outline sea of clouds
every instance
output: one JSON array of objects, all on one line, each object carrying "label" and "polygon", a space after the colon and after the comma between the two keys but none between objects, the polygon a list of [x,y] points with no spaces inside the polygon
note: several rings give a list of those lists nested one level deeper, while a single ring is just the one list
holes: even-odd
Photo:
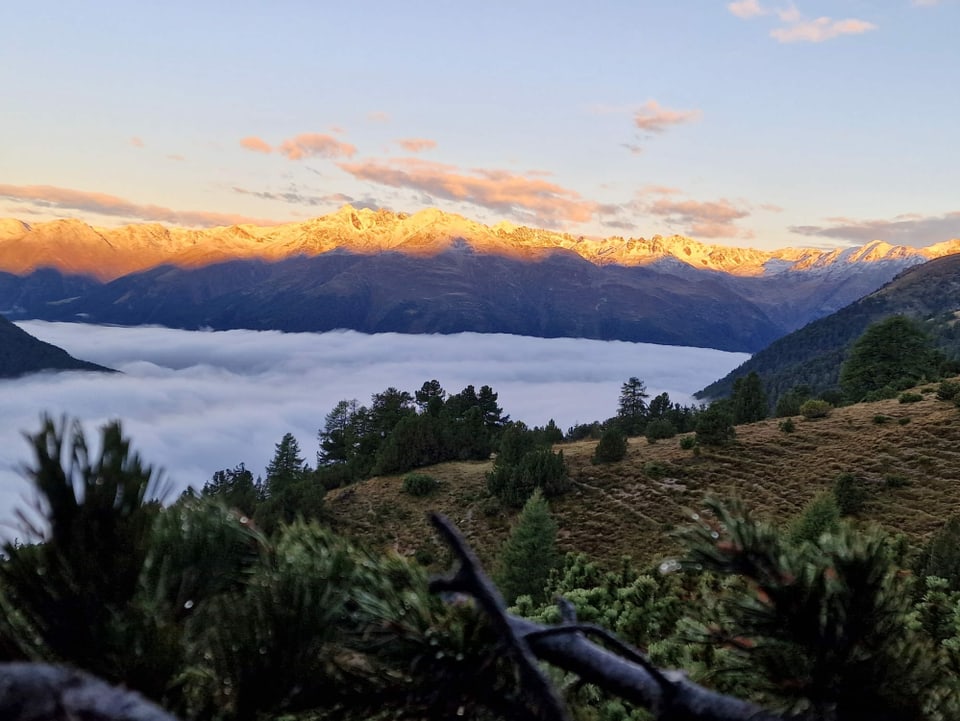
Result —
[{"label": "sea of clouds", "polygon": [[707,349],[579,339],[546,339],[496,334],[417,335],[387,334],[367,335],[346,330],[319,334],[240,330],[201,332],[152,327],[129,328],[31,321],[17,324],[36,337],[62,347],[75,356],[120,370],[122,374],[78,373],[45,373],[0,382],[0,523],[9,522],[14,507],[23,507],[29,489],[19,469],[31,460],[24,432],[38,431],[42,413],[80,418],[90,437],[108,420],[119,419],[145,461],[165,470],[169,501],[190,484],[199,488],[216,470],[244,463],[256,474],[262,474],[284,432],[294,433],[309,464],[315,461],[317,433],[326,415],[339,400],[355,398],[368,405],[371,395],[391,386],[414,393],[426,380],[437,379],[449,393],[488,383],[497,393],[505,413],[530,425],[542,425],[552,418],[563,430],[576,423],[605,419],[616,413],[620,384],[633,375],[645,381],[651,396],[664,392],[683,404],[694,403],[691,394],[744,362],[749,355]]}]

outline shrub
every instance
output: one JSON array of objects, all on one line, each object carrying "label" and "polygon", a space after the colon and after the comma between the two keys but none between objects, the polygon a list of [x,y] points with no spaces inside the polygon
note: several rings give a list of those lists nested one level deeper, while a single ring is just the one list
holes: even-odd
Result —
[{"label": "shrub", "polygon": [[679,445],[681,449],[688,450],[695,448],[696,444],[696,437],[693,435],[686,435],[680,439]]},{"label": "shrub", "polygon": [[884,477],[884,486],[887,488],[900,488],[909,486],[913,484],[907,477],[899,474],[889,474]]},{"label": "shrub", "polygon": [[643,469],[645,474],[651,478],[658,479],[665,477],[669,470],[668,466],[659,461],[650,461],[645,463]]},{"label": "shrub", "polygon": [[790,533],[790,539],[795,543],[809,542],[814,543],[825,533],[836,530],[839,524],[841,514],[834,494],[824,492],[815,497],[805,508],[799,517],[791,524]]},{"label": "shrub", "polygon": [[862,399],[862,402],[873,402],[890,399],[897,397],[898,390],[889,384],[883,387],[866,393]]},{"label": "shrub", "polygon": [[439,486],[439,482],[427,473],[407,473],[403,479],[402,488],[403,492],[416,497],[422,497],[432,494]]},{"label": "shrub", "polygon": [[792,418],[787,418],[778,424],[779,429],[784,433],[793,433],[795,430],[795,424]]},{"label": "shrub", "polygon": [[645,429],[645,435],[649,443],[653,443],[659,439],[667,439],[676,436],[677,432],[676,428],[670,421],[663,419],[657,419],[649,421]]},{"label": "shrub", "polygon": [[596,447],[591,461],[596,464],[620,461],[625,457],[627,450],[627,439],[625,434],[617,427],[611,427],[604,430]]},{"label": "shrub", "polygon": [[908,417],[902,417],[898,419],[898,424],[902,426],[904,426],[910,423],[911,419]]},{"label": "shrub", "polygon": [[899,403],[914,403],[923,400],[923,396],[921,394],[913,392],[905,392],[900,394],[899,399]]},{"label": "shrub", "polygon": [[889,417],[882,414],[877,414],[873,416],[872,422],[878,425],[883,424],[889,421],[890,419]]},{"label": "shrub", "polygon": [[695,434],[698,445],[713,446],[721,446],[731,443],[735,437],[735,433],[732,413],[724,403],[714,403],[701,412],[698,416]]},{"label": "shrub", "polygon": [[836,477],[832,491],[841,516],[854,515],[862,511],[866,498],[866,492],[862,485],[852,474],[842,473]]},{"label": "shrub", "polygon": [[960,391],[960,382],[952,381],[942,381],[937,389],[937,399],[947,401],[956,399]]},{"label": "shrub", "polygon": [[833,407],[826,401],[816,399],[812,399],[804,402],[800,407],[800,414],[807,419],[814,419],[828,417]]}]

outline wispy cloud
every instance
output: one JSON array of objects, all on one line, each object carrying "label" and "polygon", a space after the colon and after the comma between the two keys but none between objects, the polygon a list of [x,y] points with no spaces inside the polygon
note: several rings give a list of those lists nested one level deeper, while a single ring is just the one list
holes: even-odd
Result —
[{"label": "wispy cloud", "polygon": [[738,205],[727,199],[712,201],[699,201],[691,199],[680,199],[675,197],[675,189],[668,188],[666,193],[651,202],[641,202],[640,207],[647,213],[661,218],[669,224],[679,228],[684,234],[697,238],[752,238],[752,232],[736,225],[737,221],[747,218],[752,214],[746,203]]},{"label": "wispy cloud", "polygon": [[371,160],[352,163],[342,162],[338,164],[340,168],[356,178],[388,186],[420,191],[432,197],[465,202],[519,218],[524,222],[535,222],[550,225],[560,222],[582,223],[591,220],[596,208],[596,203],[582,198],[577,192],[538,177],[530,177],[498,169],[478,169],[464,170],[448,165],[411,158],[391,160]]},{"label": "wispy cloud", "polygon": [[408,138],[398,140],[397,143],[405,150],[412,153],[418,153],[434,149],[437,145],[436,141],[430,139],[418,138]]},{"label": "wispy cloud", "polygon": [[241,146],[247,150],[269,154],[274,150],[271,145],[262,139],[256,136],[248,136],[243,138],[239,141]]},{"label": "wispy cloud", "polygon": [[349,143],[342,142],[330,135],[317,133],[304,133],[284,141],[280,145],[276,150],[291,160],[299,160],[307,157],[318,156],[328,158],[352,157],[356,152],[355,146]]},{"label": "wispy cloud", "polygon": [[132,146],[137,148],[141,148],[145,147],[145,144],[141,137],[136,136],[132,136],[129,141]]},{"label": "wispy cloud", "polygon": [[841,20],[835,20],[828,17],[822,17],[812,20],[798,20],[784,27],[776,28],[770,32],[770,36],[782,43],[806,42],[819,43],[844,35],[859,35],[877,29],[877,25],[868,21],[853,18]]},{"label": "wispy cloud", "polygon": [[354,197],[341,193],[335,193],[317,196],[304,194],[295,187],[283,192],[257,191],[235,186],[231,189],[236,193],[267,200],[314,207],[319,206],[341,205],[354,203]]},{"label": "wispy cloud", "polygon": [[[727,4],[727,10],[741,19],[749,19],[762,16],[775,15],[783,25],[770,31],[770,36],[781,43],[789,43],[802,42],[819,43],[841,36],[862,34],[877,29],[875,24],[865,20],[853,18],[838,20],[824,16],[808,20],[793,3],[775,10],[765,7],[757,0],[736,0]],[[914,4],[928,5],[935,4],[939,0],[913,0]]]},{"label": "wispy cloud", "polygon": [[734,2],[729,2],[727,6],[728,10],[734,15],[743,19],[747,19],[766,14],[767,11],[763,8],[757,0],[739,0]]},{"label": "wispy cloud", "polygon": [[662,133],[671,127],[699,120],[702,115],[701,110],[676,110],[663,107],[655,100],[650,99],[634,115],[634,124],[640,130],[653,133]]},{"label": "wispy cloud", "polygon": [[349,143],[341,141],[329,134],[319,133],[304,133],[284,140],[278,146],[274,147],[258,136],[249,136],[242,138],[239,142],[244,149],[265,154],[276,152],[292,160],[301,160],[305,158],[317,156],[334,159],[353,156],[356,152],[356,147]]},{"label": "wispy cloud", "polygon": [[0,184],[0,196],[28,202],[35,206],[93,213],[130,219],[165,222],[179,225],[208,227],[241,224],[274,225],[277,221],[240,215],[207,211],[177,210],[155,205],[139,204],[110,194],[40,185],[23,186]]},{"label": "wispy cloud", "polygon": [[927,7],[934,6],[939,4],[940,0],[912,0],[911,4],[915,6],[923,7]]},{"label": "wispy cloud", "polygon": [[883,240],[893,244],[917,247],[923,247],[954,238],[960,238],[960,210],[936,216],[925,216],[913,213],[900,215],[890,219],[857,220],[843,217],[829,218],[831,225],[806,225],[789,227],[790,231],[801,235],[823,237],[863,243],[873,240]]},{"label": "wispy cloud", "polygon": [[385,123],[390,121],[390,117],[389,113],[382,111],[373,111],[366,114],[369,121],[380,123]]}]

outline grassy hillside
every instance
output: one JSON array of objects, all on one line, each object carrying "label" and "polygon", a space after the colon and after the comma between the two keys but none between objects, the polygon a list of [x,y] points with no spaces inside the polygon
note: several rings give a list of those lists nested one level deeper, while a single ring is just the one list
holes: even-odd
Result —
[{"label": "grassy hillside", "polygon": [[[582,551],[611,567],[625,554],[641,564],[656,563],[676,550],[669,531],[688,522],[706,494],[738,495],[761,512],[788,523],[816,493],[829,488],[838,473],[854,473],[869,489],[869,498],[861,519],[923,541],[952,514],[960,512],[960,411],[952,402],[938,401],[930,384],[919,403],[904,404],[890,400],[835,409],[829,418],[811,421],[796,417],[794,433],[784,434],[773,419],[738,427],[734,445],[716,450],[703,449],[699,456],[680,448],[677,438],[650,444],[643,438],[631,439],[625,461],[600,467],[589,463],[595,440],[562,445],[575,485],[574,491],[550,504],[559,524],[559,544],[562,551]],[[440,490],[425,499],[402,494],[400,477],[379,477],[329,493],[327,503],[337,529],[403,553],[443,561],[443,552],[424,519],[430,510],[442,511],[455,521],[487,563],[507,533],[515,511],[501,508],[486,492],[485,478],[490,462],[446,463],[425,470],[442,482]],[[907,485],[893,488],[887,478],[902,479]],[[876,424],[876,415],[888,420]]]},{"label": "grassy hillside", "polygon": [[729,396],[735,379],[754,371],[761,375],[770,398],[775,398],[798,384],[808,384],[815,394],[837,386],[840,367],[851,345],[871,323],[896,314],[902,314],[924,321],[927,330],[949,357],[960,357],[960,335],[953,315],[960,307],[960,254],[937,259],[905,271],[885,286],[829,316],[813,322],[773,343],[726,376],[703,389],[697,395],[706,398]]}]

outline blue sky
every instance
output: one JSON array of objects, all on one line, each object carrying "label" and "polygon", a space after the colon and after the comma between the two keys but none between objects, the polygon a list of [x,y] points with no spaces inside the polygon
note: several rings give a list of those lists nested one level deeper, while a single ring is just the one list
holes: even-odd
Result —
[{"label": "blue sky", "polygon": [[562,2],[254,2],[211,0],[144,2],[16,0],[0,6],[0,85],[5,96],[0,121],[0,215],[32,220],[76,216],[98,225],[156,221],[189,225],[296,221],[333,211],[345,203],[410,212],[432,206],[490,223],[503,220],[590,236],[684,234],[705,242],[763,248],[857,244],[874,239],[920,246],[960,236],[960,63],[959,0],[798,0]]}]

